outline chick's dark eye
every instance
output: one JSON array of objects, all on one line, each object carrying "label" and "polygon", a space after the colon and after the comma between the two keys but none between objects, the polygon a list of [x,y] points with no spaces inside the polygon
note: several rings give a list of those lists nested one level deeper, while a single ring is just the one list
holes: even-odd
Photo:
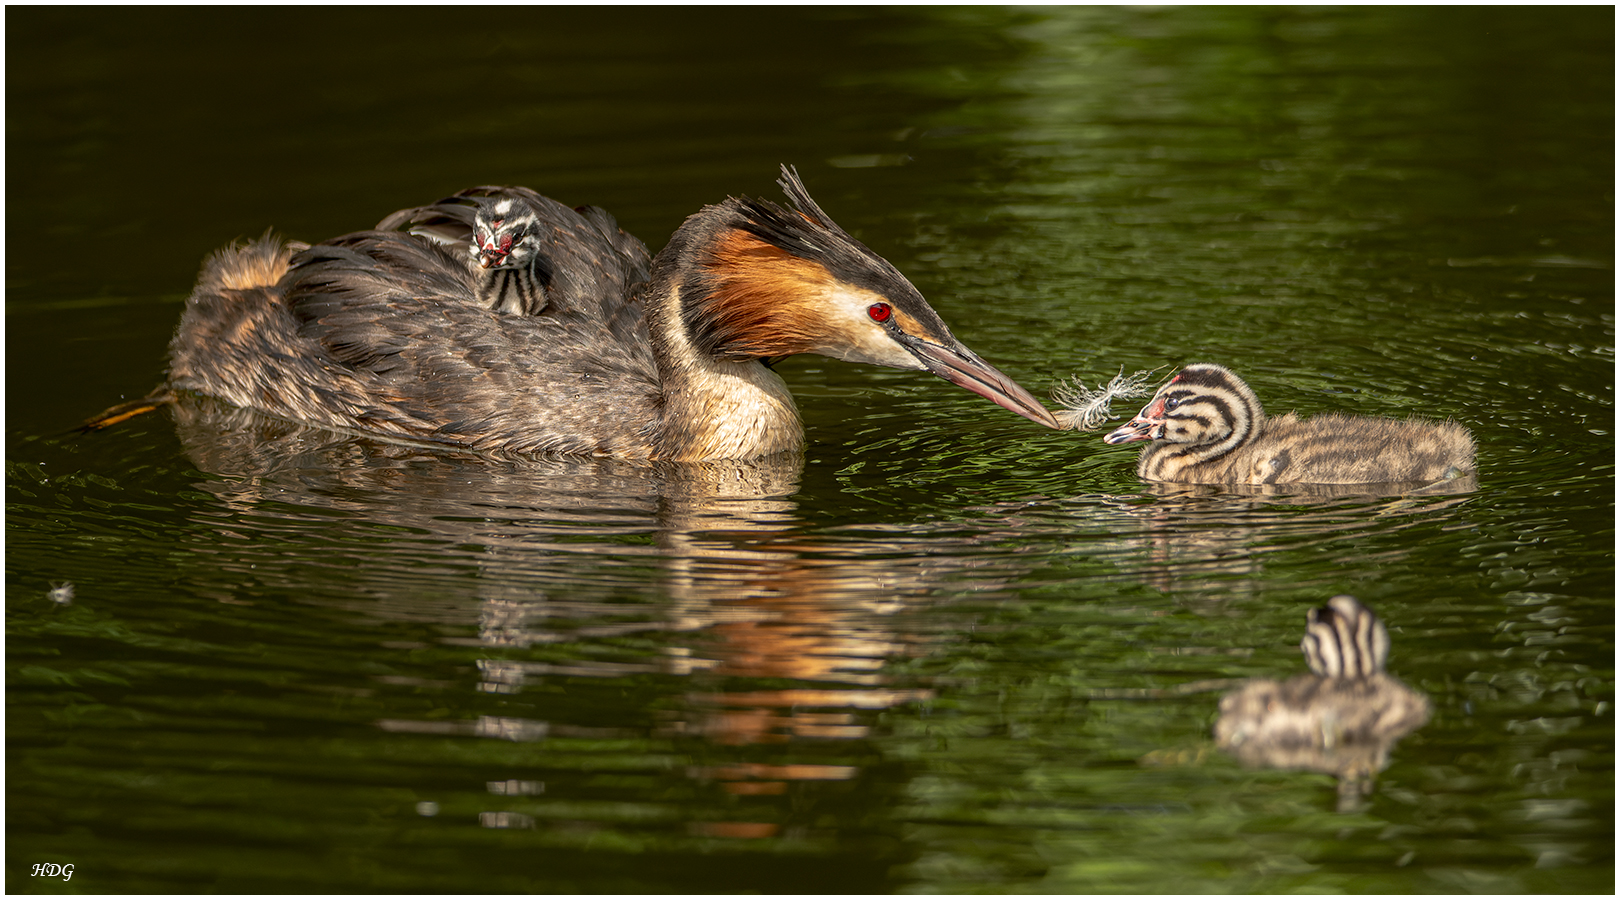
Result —
[{"label": "chick's dark eye", "polygon": [[1167,397],[1164,403],[1164,408],[1167,412],[1178,407],[1182,402],[1180,398],[1172,397]]},{"label": "chick's dark eye", "polygon": [[870,318],[875,322],[882,323],[887,321],[893,316],[892,308],[888,303],[878,302],[869,306],[867,312]]}]

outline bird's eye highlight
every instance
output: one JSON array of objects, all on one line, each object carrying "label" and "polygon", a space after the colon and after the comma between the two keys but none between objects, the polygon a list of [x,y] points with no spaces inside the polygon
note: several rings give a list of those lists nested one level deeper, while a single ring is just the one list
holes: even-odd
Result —
[{"label": "bird's eye highlight", "polygon": [[880,323],[886,322],[891,318],[893,313],[892,308],[888,303],[878,302],[869,306],[867,312],[870,318],[874,321]]},{"label": "bird's eye highlight", "polygon": [[1172,397],[1167,397],[1164,403],[1164,408],[1167,412],[1178,407],[1182,402],[1180,398]]}]

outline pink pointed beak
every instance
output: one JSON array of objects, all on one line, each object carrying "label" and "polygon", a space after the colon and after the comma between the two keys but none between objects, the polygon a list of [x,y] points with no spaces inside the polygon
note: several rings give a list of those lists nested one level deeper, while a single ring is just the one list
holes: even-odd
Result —
[{"label": "pink pointed beak", "polygon": [[1157,439],[1162,432],[1163,421],[1148,418],[1144,416],[1138,416],[1125,425],[1121,426],[1104,437],[1105,442],[1112,445],[1140,441]]},{"label": "pink pointed beak", "polygon": [[1163,415],[1164,411],[1162,399],[1155,399],[1142,409],[1138,416],[1106,435],[1103,440],[1109,444],[1113,445],[1139,441],[1160,439],[1163,435],[1164,422]]}]

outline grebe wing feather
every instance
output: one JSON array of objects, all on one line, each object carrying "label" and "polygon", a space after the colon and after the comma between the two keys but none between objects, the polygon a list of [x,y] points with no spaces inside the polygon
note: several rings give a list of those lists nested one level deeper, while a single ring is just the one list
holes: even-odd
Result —
[{"label": "grebe wing feather", "polygon": [[[442,248],[397,232],[371,232],[348,236],[300,253],[279,288],[298,335],[324,359],[290,360],[287,365],[340,368],[369,402],[369,410],[357,416],[370,427],[480,447],[525,451],[610,452],[620,455],[645,455],[655,428],[659,379],[646,337],[621,342],[612,332],[623,317],[569,315],[520,317],[499,314],[461,299],[467,268]],[[376,264],[380,258],[415,261],[414,267],[384,270]],[[645,330],[638,317],[624,328]]]},{"label": "grebe wing feather", "polygon": [[432,306],[463,305],[471,290],[471,270],[438,245],[391,232],[362,232],[337,238],[296,254],[280,284],[283,300],[299,334],[321,346],[334,362],[386,376],[400,370],[399,356],[415,341],[432,338],[421,331]]}]

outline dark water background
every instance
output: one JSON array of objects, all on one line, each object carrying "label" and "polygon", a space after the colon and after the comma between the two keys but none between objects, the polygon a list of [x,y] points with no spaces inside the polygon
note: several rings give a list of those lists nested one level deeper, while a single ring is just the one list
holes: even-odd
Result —
[{"label": "dark water background", "polygon": [[[1613,891],[1614,617],[1613,9],[1497,8],[275,10],[7,10],[6,889],[16,891]],[[773,196],[777,164],[795,163],[822,207],[908,274],[967,344],[1039,394],[1066,378],[1214,360],[1241,371],[1273,410],[1455,417],[1480,441],[1480,487],[1459,497],[1317,498],[1152,490],[1133,477],[1133,450],[1039,428],[930,377],[802,357],[782,365],[808,425],[803,468],[519,464],[403,450],[190,407],[82,438],[63,434],[81,418],[160,382],[165,345],[203,256],[269,226],[303,240],[332,236],[475,183],[523,183],[571,204],[600,204],[656,250],[684,216],[731,193]],[[1341,813],[1329,775],[1245,769],[1212,745],[1217,699],[1241,679],[1295,674],[1305,609],[1354,592],[1391,623],[1394,672],[1433,701],[1433,721],[1400,743],[1367,800]],[[31,876],[39,863],[74,864],[72,881]],[[74,584],[71,606],[47,598],[58,582]]]}]

